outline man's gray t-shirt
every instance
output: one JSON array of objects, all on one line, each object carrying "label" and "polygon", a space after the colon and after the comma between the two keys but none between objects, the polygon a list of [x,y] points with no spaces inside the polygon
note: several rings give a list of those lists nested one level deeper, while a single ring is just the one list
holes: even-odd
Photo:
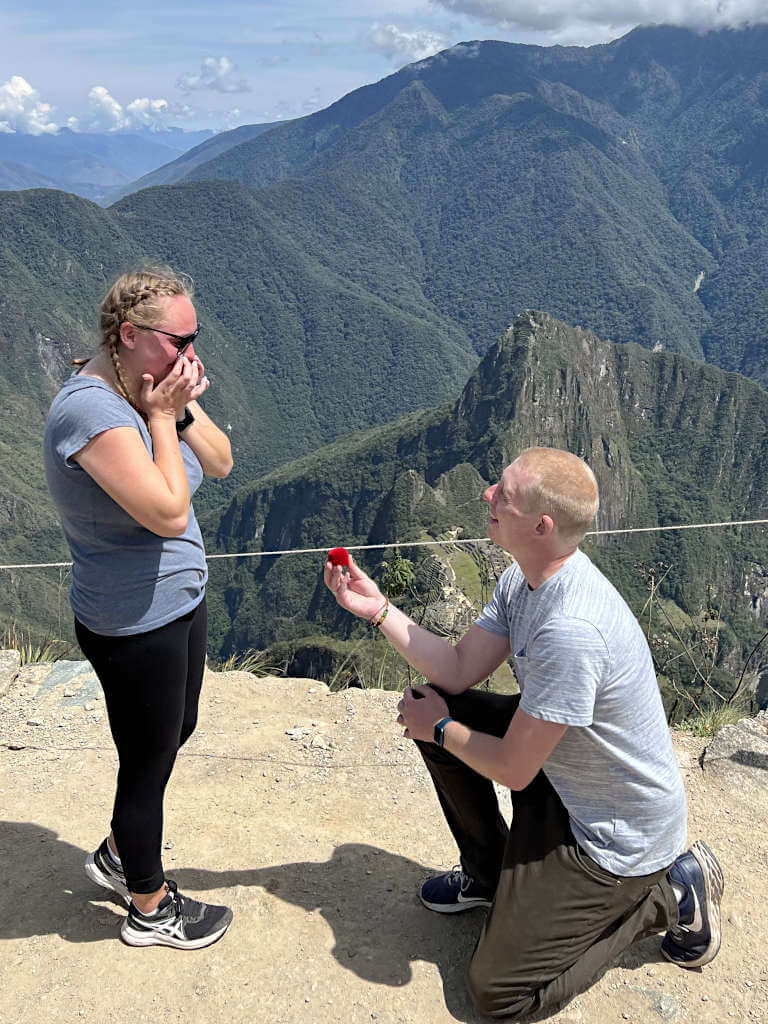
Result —
[{"label": "man's gray t-shirt", "polygon": [[[46,477],[73,559],[70,601],[76,618],[94,633],[113,636],[137,634],[158,628],[191,611],[202,600],[208,575],[201,533],[191,504],[186,530],[178,537],[161,537],[140,525],[72,459],[92,438],[111,428],[128,426],[138,431],[151,457],[153,443],[141,416],[104,382],[88,375],[72,374],[53,401],[44,430],[44,456]],[[204,473],[192,449],[181,440],[180,445],[191,495],[199,487]]]},{"label": "man's gray t-shirt", "polygon": [[492,598],[475,624],[509,640],[520,690],[522,710],[533,717],[570,726],[542,768],[569,812],[572,831],[577,842],[596,862],[616,875],[637,876],[667,867],[685,849],[687,812],[684,788],[668,730],[650,652],[640,626],[621,596],[584,553],[579,550],[551,577],[532,591],[517,564],[504,571]]}]

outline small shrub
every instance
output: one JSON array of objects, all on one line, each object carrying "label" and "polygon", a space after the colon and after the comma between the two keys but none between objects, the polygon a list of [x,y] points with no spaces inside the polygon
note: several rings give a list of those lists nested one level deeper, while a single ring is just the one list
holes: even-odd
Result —
[{"label": "small shrub", "polygon": [[42,663],[54,662],[65,658],[72,652],[72,645],[64,641],[49,636],[39,640],[34,639],[32,634],[13,624],[4,630],[0,644],[0,648],[8,650],[15,650],[20,654],[20,666]]},{"label": "small shrub", "polygon": [[697,713],[685,719],[678,727],[683,731],[688,732],[695,736],[702,737],[713,737],[724,725],[734,725],[747,714],[743,708],[723,704],[703,708]]},{"label": "small shrub", "polygon": [[212,666],[216,672],[231,672],[235,671],[246,672],[254,675],[258,678],[283,674],[281,666],[271,660],[267,651],[259,651],[251,648],[243,652],[236,652],[223,661],[216,663]]}]

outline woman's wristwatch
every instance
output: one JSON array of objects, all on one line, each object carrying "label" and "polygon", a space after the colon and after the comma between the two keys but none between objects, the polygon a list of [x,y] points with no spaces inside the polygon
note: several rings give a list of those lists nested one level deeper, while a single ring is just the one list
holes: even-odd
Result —
[{"label": "woman's wristwatch", "polygon": [[185,407],[185,413],[184,418],[175,422],[177,434],[180,434],[194,422],[194,417],[188,407]]}]

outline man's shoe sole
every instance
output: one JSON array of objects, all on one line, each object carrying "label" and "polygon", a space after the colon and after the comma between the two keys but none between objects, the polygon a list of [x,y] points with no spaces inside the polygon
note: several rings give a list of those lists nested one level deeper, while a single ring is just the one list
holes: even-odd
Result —
[{"label": "man's shoe sole", "polygon": [[705,887],[705,901],[711,936],[710,941],[704,953],[694,960],[675,959],[662,946],[662,952],[666,959],[686,969],[704,966],[713,960],[719,952],[721,944],[721,926],[720,903],[724,888],[724,880],[722,870],[716,858],[706,843],[697,840],[689,851],[698,863],[702,871]]},{"label": "man's shoe sole", "polygon": [[118,881],[112,879],[102,871],[95,861],[93,853],[88,853],[85,865],[85,872],[89,879],[100,887],[111,891],[120,896],[128,906],[131,901],[131,896],[126,886]]},{"label": "man's shoe sole", "polygon": [[420,894],[420,899],[423,905],[429,910],[440,913],[456,913],[479,908],[490,908],[492,905],[492,901],[479,898],[466,900],[451,904],[431,903],[425,899]]}]

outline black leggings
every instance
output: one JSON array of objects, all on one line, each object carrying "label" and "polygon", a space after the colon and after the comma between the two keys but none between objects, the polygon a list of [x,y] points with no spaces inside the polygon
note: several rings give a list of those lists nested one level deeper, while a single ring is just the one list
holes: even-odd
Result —
[{"label": "black leggings", "polygon": [[207,622],[205,598],[193,610],[163,627],[144,633],[118,637],[95,634],[75,619],[75,630],[80,647],[94,669],[103,687],[111,732],[117,748],[119,763],[116,795],[111,826],[130,892],[151,894],[162,886],[164,878],[161,856],[164,792],[179,749],[195,729],[205,661]]}]

